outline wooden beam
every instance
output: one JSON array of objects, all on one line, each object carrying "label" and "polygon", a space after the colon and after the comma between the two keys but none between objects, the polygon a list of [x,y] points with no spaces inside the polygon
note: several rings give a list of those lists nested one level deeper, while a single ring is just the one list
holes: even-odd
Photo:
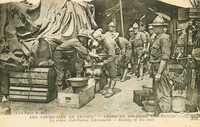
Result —
[{"label": "wooden beam", "polygon": [[124,24],[123,13],[123,9],[122,0],[119,0],[120,4],[120,12],[121,22],[122,36],[125,37],[124,28]]}]

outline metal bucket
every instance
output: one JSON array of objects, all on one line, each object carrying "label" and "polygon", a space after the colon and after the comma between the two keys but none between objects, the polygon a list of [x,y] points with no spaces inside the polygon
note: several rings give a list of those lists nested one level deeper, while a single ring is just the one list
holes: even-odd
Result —
[{"label": "metal bucket", "polygon": [[70,82],[70,83],[72,87],[74,93],[77,93],[81,92],[82,89],[88,85],[88,80],[90,79],[86,78],[71,78],[67,80]]},{"label": "metal bucket", "polygon": [[157,109],[157,105],[155,101],[153,100],[149,100],[147,101],[143,101],[144,109],[146,112],[155,112]]}]

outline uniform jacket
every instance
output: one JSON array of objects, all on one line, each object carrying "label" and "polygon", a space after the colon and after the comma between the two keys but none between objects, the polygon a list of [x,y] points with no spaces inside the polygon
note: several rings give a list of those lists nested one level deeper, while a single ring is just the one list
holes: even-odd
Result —
[{"label": "uniform jacket", "polygon": [[63,43],[59,46],[58,45],[57,50],[63,50],[72,49],[72,48],[76,49],[77,52],[83,57],[87,55],[88,55],[88,51],[86,47],[84,47],[78,39],[74,38],[75,39],[71,39]]},{"label": "uniform jacket", "polygon": [[150,50],[150,62],[155,63],[157,63],[161,61],[162,60],[168,60],[170,59],[171,51],[171,45],[170,36],[167,34],[163,33],[159,35],[158,35],[155,40],[155,41],[152,46]]},{"label": "uniform jacket", "polygon": [[147,39],[146,35],[142,32],[138,32],[135,36],[135,37],[132,41],[133,46],[136,47],[143,47],[146,42],[147,44]]}]

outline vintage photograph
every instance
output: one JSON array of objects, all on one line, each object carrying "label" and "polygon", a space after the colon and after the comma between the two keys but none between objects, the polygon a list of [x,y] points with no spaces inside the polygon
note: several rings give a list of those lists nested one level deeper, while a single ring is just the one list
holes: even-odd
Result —
[{"label": "vintage photograph", "polygon": [[119,116],[125,118],[150,117],[163,117],[181,115],[190,117],[200,118],[200,11],[200,0],[0,0],[0,114],[5,116],[24,114],[59,114],[75,116],[80,116],[84,114],[97,117],[110,118],[114,119]]}]

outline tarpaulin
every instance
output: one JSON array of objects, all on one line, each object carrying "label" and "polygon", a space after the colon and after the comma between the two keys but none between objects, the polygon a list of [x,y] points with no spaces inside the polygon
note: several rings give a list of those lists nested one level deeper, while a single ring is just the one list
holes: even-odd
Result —
[{"label": "tarpaulin", "polygon": [[41,10],[39,19],[35,22],[36,24],[41,25],[40,31],[41,29],[42,33],[40,35],[40,36],[44,36],[48,38],[55,38],[58,40],[66,39],[64,40],[70,39],[76,37],[76,36],[80,29],[91,29],[97,27],[97,25],[95,21],[94,20],[94,11],[92,5],[91,5],[84,1],[80,3],[71,1],[56,0],[58,1],[52,0],[44,0],[42,1],[41,2]]},{"label": "tarpaulin", "polygon": [[0,0],[0,4],[8,3],[13,2],[21,2],[25,0]]},{"label": "tarpaulin", "polygon": [[189,0],[158,0],[158,1],[172,5],[179,7],[186,8],[192,8],[193,7],[191,1]]}]

